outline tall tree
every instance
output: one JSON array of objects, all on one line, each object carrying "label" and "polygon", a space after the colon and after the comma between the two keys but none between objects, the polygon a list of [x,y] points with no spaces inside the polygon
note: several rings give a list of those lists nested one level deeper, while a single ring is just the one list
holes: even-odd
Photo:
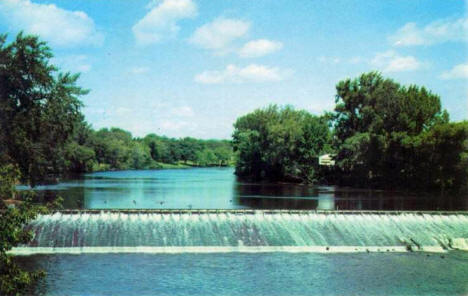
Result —
[{"label": "tall tree", "polygon": [[57,68],[48,62],[52,55],[49,47],[35,36],[24,36],[21,32],[12,43],[6,44],[7,35],[0,36],[0,111],[1,150],[5,151],[11,161],[17,164],[21,172],[22,180],[33,186],[43,181],[52,174],[59,174],[64,169],[63,151],[65,144],[72,133],[76,122],[83,119],[79,109],[82,105],[78,97],[88,92],[75,85],[79,74],[59,73]]},{"label": "tall tree", "polygon": [[76,123],[84,120],[80,111],[81,104],[78,97],[87,93],[75,84],[79,76],[66,73],[59,73],[57,68],[49,64],[52,53],[45,43],[40,41],[34,36],[24,36],[21,32],[12,43],[6,44],[7,35],[0,36],[0,187],[0,295],[22,295],[41,274],[40,272],[26,272],[21,270],[7,253],[12,247],[30,240],[32,234],[22,228],[39,213],[45,213],[47,208],[33,205],[27,197],[30,193],[21,193],[22,201],[16,201],[16,207],[7,207],[6,201],[16,197],[15,187],[21,175],[21,180],[33,186],[46,180],[50,174],[59,174],[64,168],[64,149],[73,132]]},{"label": "tall tree", "polygon": [[[455,154],[460,155],[464,140],[463,129],[457,128],[460,132],[453,132],[453,126],[448,125],[449,120],[448,113],[441,108],[440,98],[423,87],[412,85],[408,87],[401,85],[390,79],[383,78],[378,72],[366,73],[355,79],[347,79],[338,83],[336,87],[337,91],[334,117],[335,131],[335,143],[337,151],[336,160],[343,174],[342,179],[350,184],[374,187],[407,188],[413,188],[418,185],[425,187],[438,182],[433,176],[421,184],[414,181],[424,172],[420,170],[422,163],[431,163],[436,166],[442,163],[434,163],[434,153],[425,153],[429,139],[433,137],[437,130],[439,140],[447,143],[454,141]],[[444,163],[454,165],[453,161],[446,159]],[[455,170],[446,168],[445,172]]]}]

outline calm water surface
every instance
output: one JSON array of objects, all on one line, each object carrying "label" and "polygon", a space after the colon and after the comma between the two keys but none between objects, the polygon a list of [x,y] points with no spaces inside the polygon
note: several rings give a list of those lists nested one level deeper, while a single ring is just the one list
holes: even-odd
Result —
[{"label": "calm water surface", "polygon": [[238,253],[216,254],[128,254],[58,255],[19,257],[26,266],[44,268],[48,273],[48,277],[38,286],[37,295],[61,296],[93,295],[98,296],[200,295],[361,295],[468,295],[468,253],[452,252],[448,254],[411,253],[327,254],[308,254],[272,253],[246,254]]},{"label": "calm water surface", "polygon": [[240,209],[244,208],[265,209],[316,209],[329,210],[338,209],[361,210],[468,210],[468,198],[464,198],[448,196],[426,196],[396,192],[362,190],[329,186],[312,186],[293,184],[252,183],[239,181],[235,176],[233,168],[195,168],[191,169],[147,170],[103,172],[88,174],[76,179],[64,181],[56,185],[46,186],[39,186],[38,190],[47,196],[61,195],[65,200],[65,208],[102,209],[191,209]]}]

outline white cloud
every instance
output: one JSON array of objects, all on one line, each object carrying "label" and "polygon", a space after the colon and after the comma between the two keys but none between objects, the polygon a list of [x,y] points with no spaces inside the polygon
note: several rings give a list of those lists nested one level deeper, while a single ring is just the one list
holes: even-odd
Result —
[{"label": "white cloud", "polygon": [[52,46],[67,47],[89,45],[98,45],[102,43],[103,39],[103,35],[97,31],[93,20],[85,13],[81,11],[71,11],[60,8],[53,4],[37,4],[28,0],[2,0],[0,3],[0,13],[11,27],[18,30],[23,30],[27,33],[39,35],[40,38],[50,42]]},{"label": "white cloud", "polygon": [[371,65],[377,67],[384,72],[397,72],[412,71],[417,70],[423,67],[423,64],[414,57],[412,56],[402,56],[392,50],[390,50],[385,52],[376,54],[376,55],[371,61]]},{"label": "white cloud", "polygon": [[420,29],[415,23],[407,23],[397,31],[394,35],[389,38],[394,46],[406,46],[429,45],[451,41],[456,42],[468,42],[468,18],[462,18],[454,20],[438,20],[431,23]]},{"label": "white cloud", "polygon": [[442,79],[468,79],[468,63],[464,63],[466,64],[461,64],[457,65],[450,70],[448,71],[443,72],[441,76]]},{"label": "white cloud", "polygon": [[254,40],[247,43],[239,50],[239,56],[246,58],[250,58],[259,57],[275,52],[281,49],[283,46],[281,42],[267,40],[265,39],[261,39],[257,40]]},{"label": "white cloud", "polygon": [[180,29],[176,22],[181,19],[193,17],[197,14],[197,5],[191,0],[164,0],[158,4],[153,1],[146,7],[151,10],[131,28],[138,44],[143,45],[155,44],[165,38],[175,36]]},{"label": "white cloud", "polygon": [[250,23],[241,20],[222,18],[217,18],[217,19],[198,28],[189,39],[189,42],[199,47],[215,51],[218,53],[222,53],[229,51],[229,47],[232,45],[233,41],[244,36],[249,31]]},{"label": "white cloud", "polygon": [[278,68],[261,65],[252,64],[245,67],[238,67],[234,65],[228,65],[223,71],[205,71],[196,75],[194,80],[199,83],[208,84],[231,83],[261,82],[274,81],[279,81],[286,78],[292,74],[292,70],[282,70]]}]

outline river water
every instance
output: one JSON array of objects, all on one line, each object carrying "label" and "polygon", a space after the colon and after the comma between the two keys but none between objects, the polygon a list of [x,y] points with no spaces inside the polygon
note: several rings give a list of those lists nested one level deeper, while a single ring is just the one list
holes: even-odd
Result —
[{"label": "river water", "polygon": [[37,295],[63,296],[108,296],[112,295],[133,296],[174,295],[270,296],[319,295],[447,295],[468,295],[468,253],[454,251],[449,254],[417,253],[349,253],[342,254],[292,253],[253,253],[181,254],[97,254],[75,255],[38,255],[19,258],[31,268],[42,268],[48,271],[47,280],[42,282],[38,288]]},{"label": "river water", "polygon": [[[396,192],[363,190],[337,187],[242,182],[235,178],[232,168],[196,168],[198,169],[100,172],[36,189],[46,198],[62,195],[66,209],[100,209],[86,213],[59,213],[40,217],[29,226],[35,236],[31,243],[16,249],[16,258],[25,268],[46,270],[48,276],[38,284],[32,295],[60,296],[65,295],[125,296],[168,295],[468,295],[468,252],[453,250],[468,245],[468,215],[464,213],[404,213],[380,214],[361,212],[342,214],[310,211],[286,212],[274,209],[331,210],[423,210],[468,211],[467,198],[444,196],[429,196]],[[183,209],[177,212],[106,212],[112,209]],[[257,209],[244,213],[229,211],[202,213],[187,211],[191,209]]]},{"label": "river water", "polygon": [[52,197],[58,194],[64,198],[64,208],[95,209],[243,209],[247,208],[264,209],[372,210],[468,210],[468,198],[449,196],[413,194],[398,192],[344,188],[333,186],[312,186],[296,184],[263,183],[243,182],[235,177],[233,168],[195,168],[191,169],[147,170],[103,172],[92,173],[72,180],[66,180],[56,185],[40,186],[36,189],[45,195]]}]

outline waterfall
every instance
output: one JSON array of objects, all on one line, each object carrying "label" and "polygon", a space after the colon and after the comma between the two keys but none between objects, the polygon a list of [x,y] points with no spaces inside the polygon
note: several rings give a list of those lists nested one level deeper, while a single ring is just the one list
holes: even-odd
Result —
[{"label": "waterfall", "polygon": [[175,253],[182,252],[270,252],[274,251],[307,252],[402,251],[411,250],[440,251],[456,248],[465,248],[468,241],[468,216],[465,212],[457,213],[389,212],[390,213],[292,211],[222,211],[112,211],[108,212],[88,211],[61,212],[37,217],[27,228],[33,233],[33,239],[29,244],[13,249],[12,254],[106,252],[162,252]]}]

